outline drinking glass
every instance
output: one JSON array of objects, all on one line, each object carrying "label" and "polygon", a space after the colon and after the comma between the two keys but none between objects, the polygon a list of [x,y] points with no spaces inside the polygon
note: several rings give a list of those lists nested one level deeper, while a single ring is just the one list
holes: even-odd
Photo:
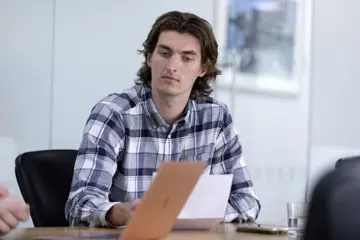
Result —
[{"label": "drinking glass", "polygon": [[289,228],[305,228],[308,212],[308,204],[304,202],[288,202],[287,205],[288,225]]}]

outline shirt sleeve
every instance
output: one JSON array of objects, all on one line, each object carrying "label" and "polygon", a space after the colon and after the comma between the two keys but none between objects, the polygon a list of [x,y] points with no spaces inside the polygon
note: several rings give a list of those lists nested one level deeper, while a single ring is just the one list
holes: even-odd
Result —
[{"label": "shirt sleeve", "polygon": [[219,134],[215,143],[215,150],[211,168],[212,174],[233,174],[233,181],[228,205],[224,219],[224,222],[230,222],[236,220],[241,221],[255,221],[257,218],[261,207],[260,202],[255,192],[248,168],[242,156],[242,147],[240,143],[238,135],[233,125],[232,118],[226,107],[224,110],[223,126]]},{"label": "shirt sleeve", "polygon": [[90,115],[86,123],[82,139],[75,164],[72,182],[68,199],[65,208],[65,217],[71,226],[103,226],[112,227],[106,221],[105,216],[108,211],[116,202],[110,202],[109,199],[110,188],[112,184],[112,180],[117,168],[117,157],[119,153],[123,149],[124,143],[123,139],[125,130],[121,119],[120,114],[116,113],[106,102],[99,102],[92,110]]}]

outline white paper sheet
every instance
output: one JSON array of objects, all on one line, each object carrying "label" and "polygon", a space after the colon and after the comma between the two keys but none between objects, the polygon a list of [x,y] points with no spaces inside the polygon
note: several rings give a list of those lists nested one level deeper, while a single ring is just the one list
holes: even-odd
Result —
[{"label": "white paper sheet", "polygon": [[209,175],[203,174],[200,178],[190,196],[184,206],[178,217],[180,219],[195,219],[222,218],[224,217],[230,192],[233,176],[234,175]]},{"label": "white paper sheet", "polygon": [[190,196],[186,202],[178,217],[178,220],[174,226],[174,230],[185,229],[191,230],[192,229],[202,229],[207,230],[212,228],[224,219],[229,197],[233,178],[233,174],[225,175],[209,175],[204,173],[199,179]]}]

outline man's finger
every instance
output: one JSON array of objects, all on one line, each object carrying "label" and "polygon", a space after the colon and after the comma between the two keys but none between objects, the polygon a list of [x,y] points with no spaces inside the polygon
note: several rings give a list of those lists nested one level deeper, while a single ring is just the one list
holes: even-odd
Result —
[{"label": "man's finger", "polygon": [[16,228],[19,223],[19,222],[15,216],[10,212],[6,212],[0,217],[2,217],[2,221],[11,229]]},{"label": "man's finger", "polygon": [[22,205],[24,206],[18,208],[16,212],[16,216],[18,220],[22,221],[26,221],[29,218],[30,214],[30,209],[28,205],[26,204]]},{"label": "man's finger", "polygon": [[14,198],[13,200],[12,198],[12,205],[9,209],[12,214],[20,221],[24,221],[28,219],[30,214],[29,206],[27,204],[23,202],[19,199],[18,198]]},{"label": "man's finger", "polygon": [[139,199],[135,199],[137,200],[133,201],[133,204],[137,205],[140,204],[141,200]]},{"label": "man's finger", "polygon": [[140,199],[138,199],[132,202],[132,210],[136,209],[136,208],[140,203]]},{"label": "man's finger", "polygon": [[8,188],[6,186],[2,185],[0,185],[0,198],[5,197],[9,195]]},{"label": "man's finger", "polygon": [[7,234],[11,229],[10,228],[5,222],[0,219],[0,236],[3,235]]}]

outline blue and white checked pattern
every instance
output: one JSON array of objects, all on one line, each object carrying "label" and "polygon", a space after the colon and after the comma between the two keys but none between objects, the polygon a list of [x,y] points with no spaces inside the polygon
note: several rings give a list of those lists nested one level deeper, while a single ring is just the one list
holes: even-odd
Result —
[{"label": "blue and white checked pattern", "polygon": [[203,161],[208,164],[207,171],[211,174],[224,174],[233,173],[234,177],[229,202],[224,221],[243,220],[256,220],[260,209],[260,204],[254,190],[248,169],[242,157],[242,149],[230,115],[225,105],[210,97],[189,101],[182,117],[171,126],[164,121],[156,110],[151,97],[151,90],[146,87],[136,85],[120,94],[112,94],[99,101],[94,107],[86,124],[74,169],[74,173],[70,193],[65,209],[65,214],[70,225],[109,226],[105,219],[106,212],[115,204],[119,202],[126,202],[141,198],[151,183],[153,174],[164,161]]}]

